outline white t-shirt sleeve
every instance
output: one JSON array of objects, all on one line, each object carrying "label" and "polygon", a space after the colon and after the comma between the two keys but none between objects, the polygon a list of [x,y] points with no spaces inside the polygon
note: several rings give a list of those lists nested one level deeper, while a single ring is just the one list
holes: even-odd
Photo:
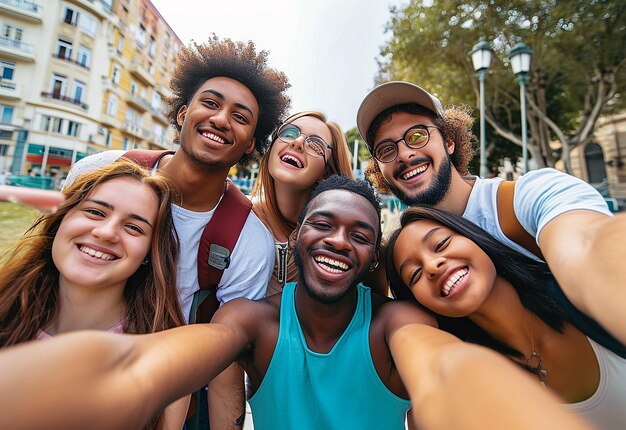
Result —
[{"label": "white t-shirt sleeve", "polygon": [[80,160],[73,165],[67,176],[64,187],[68,187],[80,176],[84,174],[98,169],[113,163],[127,151],[124,150],[110,150],[91,155]]},{"label": "white t-shirt sleeve", "polygon": [[253,300],[264,298],[269,280],[273,272],[275,252],[273,238],[267,229],[252,211],[251,211],[233,251],[229,267],[224,271],[217,293],[217,297],[221,305],[235,298],[243,297]]},{"label": "white t-shirt sleeve", "polygon": [[514,210],[521,225],[532,235],[537,238],[545,225],[556,217],[566,212],[574,210],[591,210],[610,216],[612,215],[606,203],[597,190],[587,183],[575,177],[551,168],[545,168],[529,172],[522,176],[516,181],[514,197]]}]

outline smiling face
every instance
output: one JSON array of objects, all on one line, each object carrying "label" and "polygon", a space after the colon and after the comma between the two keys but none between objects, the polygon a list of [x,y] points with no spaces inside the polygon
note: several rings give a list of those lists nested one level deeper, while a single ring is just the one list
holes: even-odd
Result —
[{"label": "smiling face", "polygon": [[223,168],[229,168],[237,163],[244,154],[248,154],[253,151],[255,142],[253,138],[259,114],[259,108],[256,98],[248,88],[238,81],[224,77],[216,77],[207,80],[196,92],[190,102],[179,110],[177,118],[178,123],[181,127],[180,134],[180,140],[181,148],[188,157],[199,165]]},{"label": "smiling face", "polygon": [[308,137],[317,137],[332,146],[332,135],[327,125],[319,119],[309,116],[304,116],[290,121],[302,134],[290,143],[286,143],[278,138],[273,142],[269,157],[268,170],[276,184],[286,185],[308,190],[312,189],[317,181],[324,177],[326,170],[325,161],[331,158],[331,149],[319,147],[324,151],[324,156],[313,156],[305,150],[304,140]]},{"label": "smiling face", "polygon": [[52,246],[52,259],[59,272],[59,281],[61,288],[76,287],[99,288],[123,288],[127,280],[139,267],[145,259],[150,249],[154,223],[157,217],[158,200],[153,190],[147,186],[133,179],[127,178],[119,178],[105,182],[98,186],[81,202],[65,215],[54,238]]},{"label": "smiling face", "polygon": [[379,218],[376,211],[368,200],[357,194],[344,190],[332,190],[321,193],[310,202],[307,213],[301,226],[295,230],[290,239],[294,248],[294,256],[299,273],[301,282],[309,296],[322,303],[336,303],[353,290],[376,261],[376,243],[380,228]]},{"label": "smiling face", "polygon": [[477,311],[485,301],[491,292],[496,279],[496,270],[490,258],[471,240],[435,222],[428,220],[421,220],[410,223],[403,228],[396,242],[393,255],[394,266],[404,283],[409,288],[416,299],[427,308],[441,315],[452,317],[467,316]]},{"label": "smiling face", "polygon": [[[429,128],[430,140],[427,145],[419,149],[410,148],[402,142],[398,142],[398,155],[395,161],[388,163],[376,162],[386,183],[393,193],[407,205],[422,204],[436,205],[445,197],[450,186],[452,174],[452,163],[449,156],[454,151],[454,145],[448,142],[444,144],[441,134],[436,128]],[[374,152],[382,141],[390,139],[394,141],[402,138],[407,130],[416,125],[433,126],[433,121],[425,116],[403,112],[396,112],[386,121],[381,124],[373,139],[373,146]]]}]

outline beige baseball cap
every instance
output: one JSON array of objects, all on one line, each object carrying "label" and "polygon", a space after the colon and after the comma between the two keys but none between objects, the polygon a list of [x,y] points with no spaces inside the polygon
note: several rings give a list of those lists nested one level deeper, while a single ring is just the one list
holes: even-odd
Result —
[{"label": "beige baseball cap", "polygon": [[366,139],[366,135],[372,122],[380,113],[389,108],[398,105],[411,103],[415,103],[428,109],[435,113],[438,117],[443,117],[443,107],[438,99],[417,85],[403,81],[392,81],[380,85],[371,90],[362,101],[357,113],[357,127],[361,136],[368,146],[370,146]]}]

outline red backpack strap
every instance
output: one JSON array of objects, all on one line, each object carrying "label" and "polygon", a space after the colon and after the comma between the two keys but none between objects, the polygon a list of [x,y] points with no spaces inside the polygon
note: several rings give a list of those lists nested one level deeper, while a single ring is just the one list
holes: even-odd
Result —
[{"label": "red backpack strap", "polygon": [[517,218],[514,209],[514,203],[515,181],[504,181],[500,183],[497,192],[497,200],[498,220],[503,233],[511,240],[543,260],[544,259],[540,249],[537,244],[535,238],[524,229]]},{"label": "red backpack strap", "polygon": [[157,164],[160,159],[166,155],[174,154],[176,152],[172,150],[148,150],[137,149],[133,150],[130,150],[124,153],[122,157],[137,164],[146,168],[153,168]]},{"label": "red backpack strap", "polygon": [[231,181],[226,180],[226,190],[210,221],[203,231],[198,251],[197,263],[198,267],[198,279],[200,288],[204,290],[212,290],[210,295],[199,304],[195,319],[197,323],[208,322],[219,307],[219,303],[215,294],[224,271],[230,265],[230,257],[250,212],[253,204]]}]

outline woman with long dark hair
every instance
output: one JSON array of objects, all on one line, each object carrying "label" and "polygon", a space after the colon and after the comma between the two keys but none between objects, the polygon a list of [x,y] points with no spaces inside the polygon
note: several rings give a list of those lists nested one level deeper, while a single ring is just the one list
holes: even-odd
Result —
[{"label": "woman with long dark hair", "polygon": [[429,207],[416,207],[406,210],[401,219],[401,228],[391,236],[388,248],[388,277],[392,291],[397,298],[414,300],[438,316],[440,327],[466,340],[482,344],[500,352],[533,374],[543,384],[561,397],[570,409],[584,416],[600,428],[624,428],[626,424],[626,360],[590,339],[572,325],[563,310],[545,291],[555,282],[546,265],[526,257],[503,245],[478,226],[456,215]]},{"label": "woman with long dark hair", "polygon": [[[3,256],[0,268],[0,348],[36,339],[44,339],[67,332],[89,329],[138,334],[155,332],[182,325],[184,321],[176,293],[176,264],[178,256],[178,243],[172,221],[170,205],[175,194],[167,181],[158,175],[153,176],[134,163],[120,161],[106,167],[84,175],[64,191],[65,199],[55,212],[42,215],[19,241]],[[181,401],[166,419],[168,428],[181,428],[185,401]],[[148,428],[159,428],[165,419],[156,416]]]},{"label": "woman with long dark hair", "polygon": [[339,174],[353,178],[348,147],[345,137],[337,124],[328,120],[322,112],[304,111],[292,115],[274,132],[271,150],[262,158],[258,176],[251,194],[254,204],[253,209],[274,237],[276,254],[274,271],[267,290],[267,296],[281,292],[285,283],[296,281],[296,271],[293,257],[288,248],[288,238],[296,226],[301,211],[313,189],[319,181],[333,174]]}]

